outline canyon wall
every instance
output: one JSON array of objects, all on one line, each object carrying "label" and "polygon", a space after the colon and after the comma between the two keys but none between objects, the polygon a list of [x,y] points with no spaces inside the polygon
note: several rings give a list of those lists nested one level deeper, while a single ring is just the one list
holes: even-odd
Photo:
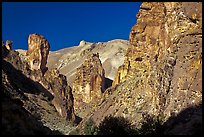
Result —
[{"label": "canyon wall", "polygon": [[[162,116],[162,122],[169,121],[170,117],[174,119],[169,123],[170,131],[166,133],[177,134],[193,134],[192,129],[195,129],[194,125],[200,125],[202,120],[200,108],[199,111],[188,109],[194,107],[202,105],[202,3],[196,2],[143,2],[137,15],[137,23],[133,26],[129,36],[131,45],[127,50],[124,63],[118,70],[113,82],[112,87],[105,91],[102,99],[96,108],[94,112],[87,116],[95,121],[97,125],[107,116],[121,116],[127,118],[131,123],[137,127],[140,127],[141,122],[144,118],[144,115]],[[187,113],[180,119],[183,122],[179,124],[186,130],[180,130],[179,127],[174,128],[176,124],[180,121],[174,117],[180,116],[182,111]],[[190,122],[183,120],[185,118],[190,119]],[[79,127],[87,120],[84,120]]]},{"label": "canyon wall", "polygon": [[124,64],[120,67],[113,83],[115,85],[132,77],[137,77],[139,78],[146,77],[145,81],[142,85],[144,86],[144,90],[148,92],[155,92],[156,96],[158,96],[157,100],[159,109],[164,110],[170,117],[170,113],[176,113],[189,106],[197,104],[201,102],[202,94],[202,46],[202,4],[194,2],[166,2],[162,3],[149,2],[151,3],[143,2],[137,15],[138,21],[132,28],[130,35],[130,40],[131,46],[127,51]]}]

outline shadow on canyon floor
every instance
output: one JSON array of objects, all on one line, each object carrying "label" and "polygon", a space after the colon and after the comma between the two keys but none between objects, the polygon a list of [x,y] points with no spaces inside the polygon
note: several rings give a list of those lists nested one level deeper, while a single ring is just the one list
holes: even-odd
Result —
[{"label": "shadow on canyon floor", "polygon": [[162,124],[162,120],[160,117],[156,117],[150,116],[148,114],[146,117],[145,115],[140,129],[134,126],[131,126],[129,120],[123,117],[116,117],[108,116],[101,122],[97,128],[97,133],[95,134],[104,135],[155,135],[201,135],[203,134],[202,125],[202,104],[201,104],[197,106],[193,106],[185,109],[176,115],[173,116],[169,118],[166,122]]}]

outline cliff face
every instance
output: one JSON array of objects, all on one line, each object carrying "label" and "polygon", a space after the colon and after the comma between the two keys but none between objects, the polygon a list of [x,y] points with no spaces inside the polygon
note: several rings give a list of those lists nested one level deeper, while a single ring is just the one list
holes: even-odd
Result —
[{"label": "cliff face", "polygon": [[80,105],[80,103],[84,102],[85,103],[89,103],[93,100],[96,100],[101,98],[102,96],[102,92],[104,92],[105,88],[105,72],[102,66],[101,62],[99,58],[99,54],[97,53],[89,56],[79,68],[77,68],[77,72],[75,76],[75,80],[74,80],[72,88],[73,88],[73,92],[75,99],[75,108],[78,109]]},{"label": "cliff face", "polygon": [[143,84],[149,92],[155,91],[158,95],[158,105],[162,110],[165,109],[165,114],[166,112],[169,116],[171,112],[177,112],[190,105],[195,105],[201,101],[202,93],[202,88],[201,84],[202,80],[201,76],[202,72],[202,3],[188,3],[190,2],[178,3],[144,3],[141,5],[141,9],[137,15],[138,19],[137,24],[134,25],[130,34],[130,42],[132,46],[127,51],[124,65],[119,68],[118,72],[113,85],[126,80],[130,77],[139,77],[137,78],[146,77],[147,81]]},{"label": "cliff face", "polygon": [[104,101],[99,105],[94,113],[91,117],[98,123],[106,116],[110,115],[117,116],[123,116],[129,119],[133,124],[137,124],[142,118],[142,114],[146,113],[156,115],[163,114],[166,120],[171,116],[175,116],[184,109],[189,107],[199,105],[202,101],[202,76],[202,3],[192,2],[193,3],[185,2],[149,2],[151,3],[143,2],[140,10],[137,15],[138,19],[136,24],[132,28],[130,35],[130,43],[131,45],[126,52],[124,64],[119,67],[118,71],[113,83],[113,87],[105,92],[104,97]]}]

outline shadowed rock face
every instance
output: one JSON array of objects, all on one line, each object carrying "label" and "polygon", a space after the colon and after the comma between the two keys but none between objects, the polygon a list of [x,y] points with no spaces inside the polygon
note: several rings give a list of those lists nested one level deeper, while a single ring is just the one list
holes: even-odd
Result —
[{"label": "shadowed rock face", "polygon": [[[39,83],[34,86],[39,89],[39,92],[47,92],[48,96],[55,107],[55,108],[60,115],[62,117],[68,121],[73,122],[75,122],[75,117],[73,105],[73,101],[74,101],[71,88],[67,83],[67,81],[66,76],[58,73],[60,72],[55,69],[51,70],[47,70],[43,76],[43,72],[39,69],[35,70],[31,70],[31,69],[26,60],[21,60],[21,59],[18,52],[10,50],[6,50],[5,46],[2,47],[2,48],[4,52],[3,53],[4,60],[8,61],[9,62],[18,70],[22,71],[22,72],[25,76],[26,77],[32,80],[37,83]],[[51,93],[53,97],[51,98],[49,94],[48,95],[49,91]],[[34,40],[34,42],[30,42],[34,45],[37,45]]]},{"label": "shadowed rock face", "polygon": [[30,34],[28,38],[28,50],[26,54],[28,56],[28,60],[31,70],[38,70],[40,69],[43,73],[47,70],[46,63],[47,65],[47,60],[50,48],[49,42],[41,35],[37,34]]},{"label": "shadowed rock face", "polygon": [[[26,65],[21,61],[19,55],[18,57],[18,52],[12,50],[8,50],[4,45],[2,48],[2,88],[2,112],[2,135],[32,135],[47,134],[45,135],[54,134],[61,134],[58,130],[58,132],[53,131],[44,125],[47,121],[49,124],[49,119],[57,116],[59,117],[58,113],[55,110],[54,106],[50,104],[50,102],[47,98],[51,94],[41,86],[41,90],[39,84],[37,87],[37,83],[30,79],[25,76],[31,70],[26,70]],[[41,121],[44,117],[45,121]],[[57,121],[60,122],[62,121]]]},{"label": "shadowed rock face", "polygon": [[74,97],[73,99],[72,91],[71,87],[67,84],[66,76],[59,74],[59,71],[55,69],[51,70],[46,71],[45,76],[44,74],[45,80],[42,81],[42,84],[48,87],[49,90],[54,97],[52,101],[52,102],[56,109],[62,117],[66,118],[69,122],[70,121],[74,122],[76,118],[75,118],[73,102],[74,102]]},{"label": "shadowed rock face", "polygon": [[93,54],[87,58],[83,64],[78,69],[77,67],[77,71],[74,82],[73,83],[73,92],[75,99],[75,108],[78,109],[78,106],[79,108],[81,102],[89,103],[90,101],[99,99],[100,98],[101,98],[102,93],[105,89],[104,90],[105,82],[105,72],[103,68],[99,58],[99,54],[97,53],[98,54]]}]

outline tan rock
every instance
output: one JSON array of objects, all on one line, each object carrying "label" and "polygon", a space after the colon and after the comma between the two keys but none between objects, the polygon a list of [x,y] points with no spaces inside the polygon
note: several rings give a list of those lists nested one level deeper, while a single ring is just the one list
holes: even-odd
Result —
[{"label": "tan rock", "polygon": [[58,73],[60,72],[56,69],[52,69],[54,70],[50,70],[46,71],[45,75],[44,76],[45,80],[42,80],[41,82],[49,91],[54,97],[52,101],[52,103],[61,116],[65,118],[69,121],[70,121],[74,122],[76,118],[75,117],[74,108],[73,103],[74,105],[74,99],[72,94],[72,90],[70,86],[67,83],[66,76]]},{"label": "tan rock", "polygon": [[38,70],[40,69],[43,73],[44,74],[47,69],[46,64],[47,64],[47,60],[50,48],[49,42],[41,35],[37,34],[30,34],[28,38],[28,50],[26,54],[28,56],[28,60],[31,70]]},{"label": "tan rock", "polygon": [[137,22],[132,28],[130,35],[130,41],[131,45],[126,52],[124,64],[119,67],[118,71],[113,83],[113,87],[105,92],[103,103],[98,106],[92,117],[97,124],[106,116],[110,115],[115,116],[123,116],[129,119],[134,124],[138,124],[142,117],[143,112],[155,115],[164,114],[166,120],[171,116],[177,116],[181,111],[193,106],[198,106],[202,101],[202,76],[201,78],[202,70],[202,7],[201,9],[202,3],[192,2],[194,3],[182,2],[166,3],[158,2],[143,2],[137,16],[138,17]]},{"label": "tan rock", "polygon": [[96,100],[101,98],[102,92],[104,92],[104,90],[105,82],[104,84],[105,76],[104,78],[105,73],[99,58],[99,54],[97,53],[98,54],[93,54],[89,56],[79,68],[77,68],[77,73],[76,73],[74,82],[72,87],[75,100],[75,101],[74,105],[77,110],[81,102],[89,103],[93,100]]},{"label": "tan rock", "polygon": [[12,50],[12,45],[13,41],[9,40],[7,40],[6,43],[6,47],[8,50]]}]

